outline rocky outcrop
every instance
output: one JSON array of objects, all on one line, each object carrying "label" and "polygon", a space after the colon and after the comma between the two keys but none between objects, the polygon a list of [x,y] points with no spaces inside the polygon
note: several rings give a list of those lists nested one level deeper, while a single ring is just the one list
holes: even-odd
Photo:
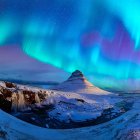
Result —
[{"label": "rocky outcrop", "polygon": [[40,90],[32,91],[31,89],[27,88],[21,88],[21,90],[19,85],[19,87],[15,84],[8,82],[0,82],[0,108],[5,111],[8,112],[12,112],[23,111],[27,109],[32,105],[38,103],[39,103],[47,98],[47,95],[46,91]]},{"label": "rocky outcrop", "polygon": [[9,82],[5,82],[5,86],[8,88],[16,88],[17,87],[16,84]]}]

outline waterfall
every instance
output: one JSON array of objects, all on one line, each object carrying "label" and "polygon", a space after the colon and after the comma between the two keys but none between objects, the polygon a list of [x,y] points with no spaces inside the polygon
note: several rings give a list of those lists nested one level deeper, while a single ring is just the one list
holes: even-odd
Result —
[{"label": "waterfall", "polygon": [[18,108],[18,100],[17,93],[13,93],[12,96],[12,109],[11,107],[12,112],[17,112]]},{"label": "waterfall", "polygon": [[37,93],[35,93],[35,101],[36,103],[40,103],[40,99]]},{"label": "waterfall", "polygon": [[22,92],[18,92],[18,110],[20,111],[24,111],[26,107],[25,103],[25,99],[23,93]]}]

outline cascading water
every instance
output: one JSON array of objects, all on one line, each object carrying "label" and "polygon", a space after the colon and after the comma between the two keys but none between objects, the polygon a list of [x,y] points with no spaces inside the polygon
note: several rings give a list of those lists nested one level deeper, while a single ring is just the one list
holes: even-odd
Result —
[{"label": "cascading water", "polygon": [[25,100],[23,93],[24,92],[18,92],[18,111],[24,111],[26,107]]},{"label": "cascading water", "polygon": [[40,103],[40,99],[37,93],[35,95],[35,101],[36,103]]},{"label": "cascading water", "polygon": [[24,111],[26,107],[25,102],[24,96],[22,92],[21,91],[17,93],[13,93],[12,96],[12,106],[11,111],[14,112],[20,111]]},{"label": "cascading water", "polygon": [[13,93],[12,96],[12,106],[11,111],[13,112],[17,112],[18,108],[18,100],[17,93]]}]

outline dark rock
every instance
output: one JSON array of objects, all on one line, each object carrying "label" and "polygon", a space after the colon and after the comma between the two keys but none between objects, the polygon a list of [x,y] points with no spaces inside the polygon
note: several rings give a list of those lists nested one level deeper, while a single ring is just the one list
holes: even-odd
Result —
[{"label": "dark rock", "polygon": [[25,102],[29,104],[33,104],[36,103],[35,100],[35,95],[36,93],[32,91],[24,90],[23,89],[23,93],[25,100]]},{"label": "dark rock", "polygon": [[2,87],[1,92],[5,98],[10,97],[12,97],[12,91],[8,89],[4,88],[3,89]]},{"label": "dark rock", "polygon": [[18,87],[14,84],[10,82],[5,82],[6,87],[9,88],[15,88]]},{"label": "dark rock", "polygon": [[82,99],[75,99],[79,102],[85,103],[83,102],[86,102]]},{"label": "dark rock", "polygon": [[6,100],[2,94],[0,94],[0,109],[1,109],[7,112],[11,112],[12,102],[7,100]]}]

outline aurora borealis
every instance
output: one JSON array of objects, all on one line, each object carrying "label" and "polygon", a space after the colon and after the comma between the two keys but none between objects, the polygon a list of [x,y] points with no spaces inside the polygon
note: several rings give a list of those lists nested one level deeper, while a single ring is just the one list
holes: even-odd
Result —
[{"label": "aurora borealis", "polygon": [[11,47],[20,47],[24,53],[35,59],[47,64],[63,69],[68,72],[72,72],[76,69],[81,70],[86,75],[95,78],[104,79],[108,78],[118,80],[136,79],[135,80],[140,79],[140,7],[140,0],[76,0],[27,0],[29,1],[22,0],[0,0],[0,47],[10,46]]}]

